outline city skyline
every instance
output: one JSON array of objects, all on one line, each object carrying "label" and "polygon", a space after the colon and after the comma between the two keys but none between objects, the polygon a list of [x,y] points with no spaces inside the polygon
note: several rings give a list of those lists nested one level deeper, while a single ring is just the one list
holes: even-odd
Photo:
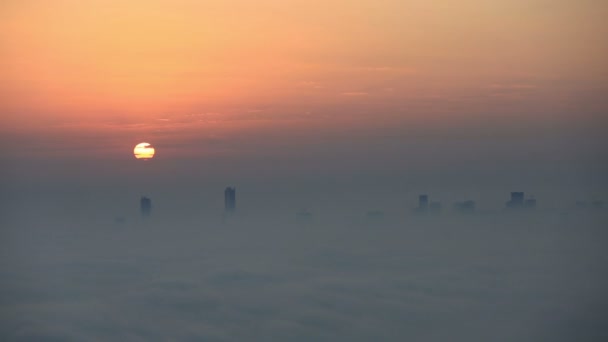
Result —
[{"label": "city skyline", "polygon": [[[583,209],[592,209],[598,211],[604,210],[604,201],[600,199],[592,199],[591,201],[571,198],[568,205],[560,207],[548,207],[538,206],[538,202],[534,195],[525,197],[525,192],[512,192],[510,194],[510,200],[506,201],[503,207],[496,207],[492,208],[484,207],[482,211],[476,210],[478,202],[470,199],[464,200],[460,199],[453,202],[451,210],[447,210],[443,209],[443,202],[434,198],[432,199],[426,194],[421,194],[417,195],[418,203],[415,207],[407,208],[406,205],[407,199],[402,200],[403,209],[398,212],[393,214],[411,214],[406,216],[411,216],[430,215],[437,216],[448,213],[466,213],[470,214],[477,213],[489,214],[510,213],[533,213],[541,215],[561,215],[579,212]],[[236,187],[229,186],[224,189],[223,201],[224,205],[223,210],[224,214],[233,215],[236,211]],[[143,217],[150,215],[152,206],[150,198],[142,196],[140,202],[140,210]],[[384,216],[385,210],[371,210],[366,208],[366,216],[379,217]],[[296,211],[294,206],[294,211],[297,217],[312,215],[309,210]],[[281,214],[271,209],[272,207],[265,208],[270,213]],[[248,203],[245,203],[245,212],[247,212]],[[375,206],[380,209],[382,207]]]}]

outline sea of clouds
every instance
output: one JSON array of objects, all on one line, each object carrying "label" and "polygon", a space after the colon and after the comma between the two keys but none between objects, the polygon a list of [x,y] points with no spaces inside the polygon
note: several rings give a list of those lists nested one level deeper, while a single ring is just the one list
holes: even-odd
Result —
[{"label": "sea of clouds", "polygon": [[295,216],[217,217],[128,217],[124,220],[73,218],[68,216],[28,218],[3,223],[0,265],[0,340],[7,341],[574,341],[608,341],[608,252],[605,214],[569,214],[553,212],[525,215],[500,213],[468,216],[447,215],[439,217],[360,217],[302,220]]}]

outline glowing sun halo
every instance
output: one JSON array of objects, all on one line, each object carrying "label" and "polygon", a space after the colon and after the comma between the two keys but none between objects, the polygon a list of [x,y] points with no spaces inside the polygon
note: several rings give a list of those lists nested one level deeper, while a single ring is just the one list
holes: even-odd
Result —
[{"label": "glowing sun halo", "polygon": [[146,160],[151,159],[154,157],[155,151],[154,147],[150,144],[145,142],[143,142],[136,145],[133,152],[136,159],[141,159]]}]

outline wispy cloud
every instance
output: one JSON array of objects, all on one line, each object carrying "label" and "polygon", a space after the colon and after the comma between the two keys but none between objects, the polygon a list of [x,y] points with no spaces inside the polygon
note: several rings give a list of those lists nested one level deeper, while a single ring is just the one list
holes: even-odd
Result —
[{"label": "wispy cloud", "polygon": [[360,66],[352,68],[356,70],[369,72],[388,73],[411,74],[419,72],[419,70],[415,68],[411,67],[397,66]]},{"label": "wispy cloud", "polygon": [[320,82],[314,81],[300,81],[302,82],[298,82],[296,85],[301,88],[316,89],[323,89],[324,87]]},{"label": "wispy cloud", "polygon": [[353,91],[349,92],[343,92],[340,94],[344,96],[355,97],[360,97],[367,96],[370,94],[367,92],[356,91]]},{"label": "wispy cloud", "polygon": [[522,90],[537,89],[538,87],[537,85],[533,84],[527,84],[523,83],[519,84],[505,84],[495,83],[490,85],[487,87],[491,89],[506,90]]}]

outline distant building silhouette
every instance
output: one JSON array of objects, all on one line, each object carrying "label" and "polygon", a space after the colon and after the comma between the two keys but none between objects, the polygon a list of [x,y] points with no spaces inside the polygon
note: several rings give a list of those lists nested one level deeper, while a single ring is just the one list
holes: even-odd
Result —
[{"label": "distant building silhouette", "polygon": [[511,192],[511,197],[510,201],[506,202],[506,208],[510,210],[517,210],[524,209],[531,210],[535,209],[537,205],[537,201],[533,198],[525,199],[524,192]]},{"label": "distant building silhouette", "polygon": [[530,198],[532,199],[526,199],[524,203],[524,208],[529,209],[535,209],[536,207],[537,202],[536,199]]},{"label": "distant building silhouette", "polygon": [[475,212],[475,208],[476,206],[475,202],[471,200],[467,200],[467,201],[460,202],[456,202],[454,205],[454,210],[460,213],[465,214],[471,214]]},{"label": "distant building silhouette", "polygon": [[422,194],[418,196],[418,206],[413,209],[414,212],[418,214],[424,214],[428,212],[429,208],[429,196],[425,194]]},{"label": "distant building silhouette", "polygon": [[367,219],[377,220],[385,218],[384,217],[384,212],[379,210],[369,210],[371,211],[367,211],[366,215]]},{"label": "distant building silhouette", "polygon": [[233,187],[227,187],[224,192],[225,198],[224,197],[225,203],[225,211],[229,213],[235,212],[236,208],[236,189]]},{"label": "distant building silhouette", "polygon": [[429,203],[429,199],[428,195],[426,195],[422,194],[424,195],[419,195],[419,202],[418,209],[421,211],[427,211],[428,209]]},{"label": "distant building silhouette", "polygon": [[299,223],[311,223],[313,220],[313,214],[310,212],[306,210],[301,211],[296,213],[296,218]]},{"label": "distant building silhouette", "polygon": [[576,201],[576,208],[580,209],[595,210],[599,210],[604,208],[604,202],[600,200],[594,200],[590,202],[586,201]]},{"label": "distant building silhouette", "polygon": [[511,200],[506,203],[506,207],[510,209],[519,209],[524,207],[524,192],[511,192]]},{"label": "distant building silhouette", "polygon": [[152,207],[151,200],[150,198],[143,196],[142,196],[140,200],[140,207],[141,215],[145,217],[148,216],[150,216]]}]

